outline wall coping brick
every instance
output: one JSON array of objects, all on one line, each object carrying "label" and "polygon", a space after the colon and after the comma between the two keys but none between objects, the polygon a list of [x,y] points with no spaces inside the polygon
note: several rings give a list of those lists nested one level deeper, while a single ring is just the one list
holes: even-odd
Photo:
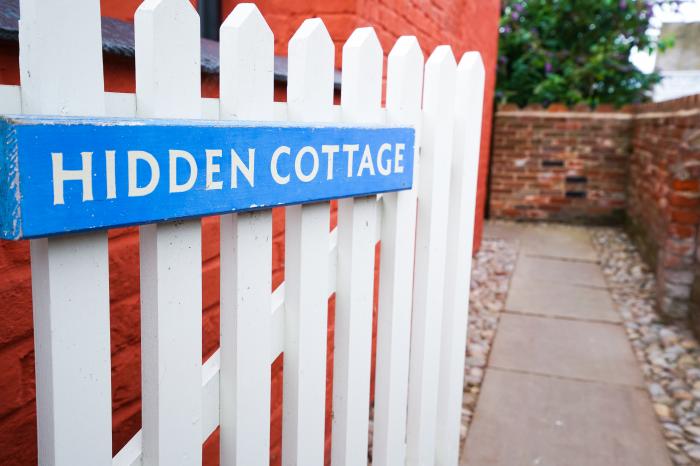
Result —
[{"label": "wall coping brick", "polygon": [[579,104],[573,107],[568,107],[560,103],[551,104],[547,109],[538,104],[529,105],[523,108],[519,108],[514,104],[500,104],[494,117],[537,118],[578,119],[614,119],[621,120],[667,118],[676,117],[686,117],[700,114],[700,93],[663,102],[655,102],[626,106],[616,109],[608,105],[602,105],[593,110],[585,104]]}]

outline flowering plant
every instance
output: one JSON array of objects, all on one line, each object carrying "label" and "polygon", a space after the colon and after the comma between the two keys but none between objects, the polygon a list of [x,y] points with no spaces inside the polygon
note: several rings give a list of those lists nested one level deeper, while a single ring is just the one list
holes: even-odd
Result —
[{"label": "flowering plant", "polygon": [[676,8],[682,0],[503,0],[497,78],[497,97],[502,103],[511,102],[522,106],[532,103],[549,104],[557,101],[572,105],[582,102],[594,107],[602,103],[609,103],[617,106],[646,100],[653,85],[661,80],[657,73],[644,74],[629,61],[632,50],[652,52],[672,46],[671,41],[661,40],[647,33],[655,6]]}]

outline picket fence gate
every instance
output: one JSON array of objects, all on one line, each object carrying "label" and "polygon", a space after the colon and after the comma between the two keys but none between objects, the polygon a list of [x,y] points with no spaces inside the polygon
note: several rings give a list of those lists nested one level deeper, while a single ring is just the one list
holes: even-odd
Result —
[{"label": "picket fence gate", "polygon": [[336,293],[331,464],[367,464],[375,245],[381,240],[373,447],[373,465],[454,465],[458,463],[466,329],[484,80],[484,68],[479,53],[466,53],[457,64],[449,46],[438,46],[426,62],[415,37],[400,37],[389,54],[386,78],[386,107],[382,108],[383,52],[372,27],[356,29],[343,47],[341,105],[333,106],[334,46],[321,19],[307,19],[289,41],[287,103],[273,102],[273,34],[254,4],[239,4],[223,23],[220,36],[220,99],[201,99],[199,17],[187,0],[145,0],[135,14],[136,94],[104,93],[99,0],[20,0],[20,86],[0,86],[0,113],[335,122],[412,125],[417,131],[416,169],[413,190],[338,200],[338,227],[329,233],[329,202],[286,207],[286,282],[271,293],[271,210],[221,215],[221,348],[202,365],[201,229],[199,219],[140,226],[140,258],[142,374],[142,430],[112,458],[108,245],[106,231],[31,240],[39,459],[41,465],[201,465],[203,442],[219,425],[221,465],[269,465],[270,363],[284,351],[282,464],[318,466],[324,463],[327,309],[329,294]]}]

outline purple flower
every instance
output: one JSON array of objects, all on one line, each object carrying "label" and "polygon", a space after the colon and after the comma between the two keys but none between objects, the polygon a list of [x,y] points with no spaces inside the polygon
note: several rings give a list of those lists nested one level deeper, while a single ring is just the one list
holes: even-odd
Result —
[{"label": "purple flower", "polygon": [[516,21],[518,20],[520,16],[518,12],[514,12],[511,14],[511,18]]},{"label": "purple flower", "polygon": [[519,3],[518,3],[513,6],[513,7],[518,13],[522,13],[524,9],[523,5]]},{"label": "purple flower", "polygon": [[546,62],[544,67],[545,69],[545,73],[547,74],[551,73],[553,68],[551,63],[550,62]]},{"label": "purple flower", "polygon": [[619,3],[619,8],[623,10],[627,8],[627,1],[625,0],[620,0]]}]

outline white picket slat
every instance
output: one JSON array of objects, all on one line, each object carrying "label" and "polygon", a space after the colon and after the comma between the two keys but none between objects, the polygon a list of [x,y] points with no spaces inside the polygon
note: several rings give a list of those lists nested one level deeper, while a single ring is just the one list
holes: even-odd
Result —
[{"label": "white picket slat", "polygon": [[[327,288],[329,265],[328,249],[330,216],[329,202],[286,207],[285,246],[285,329],[283,394],[282,465],[322,465],[324,460],[324,442],[327,320],[328,301]],[[330,121],[333,116],[333,78],[334,46],[322,21],[316,18],[305,20],[289,42],[288,55],[289,64],[287,93],[288,115],[291,121],[316,122]]]},{"label": "white picket slat", "polygon": [[[202,425],[202,443],[206,440],[219,425],[219,391],[220,351],[218,350],[202,365],[202,402],[203,406]],[[284,319],[285,315],[284,304],[284,282],[272,292],[271,303],[271,318],[272,334],[269,361],[270,365],[283,352],[284,340]],[[118,452],[113,461],[113,466],[138,466],[142,464],[142,432],[140,431]],[[337,268],[337,228],[330,232],[329,255],[329,276],[327,293],[329,297],[336,291],[334,278]]]},{"label": "white picket slat", "polygon": [[408,390],[409,356],[410,330],[412,303],[413,271],[419,154],[421,115],[421,101],[424,58],[417,39],[412,35],[399,38],[389,55],[388,60],[386,105],[387,109],[387,123],[410,125],[416,129],[416,149],[414,153],[414,180],[413,189],[394,193],[385,193],[382,197],[382,217],[377,335],[373,447],[372,463],[376,466],[384,466],[404,464],[406,455],[406,417]]},{"label": "white picket slat", "polygon": [[[143,465],[200,465],[202,458],[201,438],[202,422],[201,373],[202,329],[201,223],[198,219],[142,226],[140,231],[141,291]],[[201,114],[200,85],[200,57],[199,18],[188,0],[145,0],[135,13],[136,71],[136,99],[138,116],[156,118],[199,118]]]},{"label": "white picket slat", "polygon": [[[38,455],[38,464],[67,465],[79,464],[106,465],[111,464],[111,379],[109,301],[108,248],[106,231],[87,234],[32,240],[30,244],[35,351]],[[20,28],[20,70],[22,106],[13,110],[27,113],[99,116],[104,114],[100,13],[98,1],[87,2],[22,0]]]},{"label": "white picket slat", "polygon": [[463,56],[457,68],[457,83],[455,97],[455,113],[452,166],[451,171],[447,248],[451,253],[447,255],[445,271],[445,304],[442,327],[438,407],[438,425],[436,465],[457,465],[459,460],[460,430],[469,301],[470,279],[475,216],[485,72],[479,52],[470,52]]},{"label": "white picket slat", "polygon": [[[333,44],[321,20],[306,20],[289,43],[288,104],[273,103],[273,35],[254,4],[239,4],[221,29],[221,99],[200,98],[199,20],[188,0],[145,0],[135,16],[137,94],[103,93],[98,4],[82,5],[79,14],[88,26],[79,30],[54,23],[68,10],[62,1],[40,9],[35,0],[22,0],[21,46],[23,87],[0,86],[0,106],[13,112],[182,118],[261,120],[284,119],[299,122],[392,123],[416,126],[416,147],[423,146],[422,163],[415,159],[414,190],[382,195],[379,210],[376,197],[339,200],[339,228],[330,234],[328,202],[286,208],[286,283],[271,293],[271,211],[221,216],[222,348],[202,367],[201,359],[201,221],[195,220],[141,226],[143,428],[114,459],[114,464],[201,464],[201,442],[221,424],[221,464],[263,464],[269,462],[270,362],[284,350],[283,464],[321,464],[324,460],[327,312],[328,293],[337,290],[332,464],[354,464],[366,462],[369,394],[374,248],[377,238],[383,241],[382,253],[373,464],[457,464],[460,409],[484,74],[479,54],[466,54],[458,68],[448,46],[438,47],[426,64],[422,113],[420,109],[423,57],[415,38],[401,38],[389,58],[387,110],[381,110],[382,51],[372,28],[357,29],[345,45],[342,106],[333,106]],[[36,241],[31,244],[38,381],[46,378],[38,392],[40,462],[108,464],[111,448],[108,259],[105,232]],[[74,448],[76,435],[93,440],[88,448]],[[56,67],[67,60],[54,49],[68,50],[72,68]],[[79,339],[82,357],[63,341]],[[79,429],[73,428],[75,416],[88,410]],[[68,360],[80,373],[61,368]]]},{"label": "white picket slat", "polygon": [[407,465],[433,465],[435,456],[441,323],[444,303],[444,283],[449,191],[454,115],[454,99],[456,64],[454,56],[449,46],[438,46],[426,62],[423,101],[422,149],[418,185],[418,207],[416,229],[415,262],[411,332],[407,431]]},{"label": "white picket slat", "polygon": [[21,97],[21,90],[20,86],[8,85],[0,85],[0,112],[7,114],[18,114],[22,112]]},{"label": "white picket slat", "polygon": [[[271,332],[272,218],[271,209],[255,212],[221,216],[220,254],[221,266],[220,351],[221,355],[220,394],[220,459],[222,465],[269,465],[270,391],[271,387],[270,360]],[[272,32],[254,4],[238,4],[222,25],[220,31],[220,119],[271,120],[273,116],[273,99],[274,83],[273,68],[274,40]]]},{"label": "white picket slat", "polygon": [[[375,249],[376,195],[358,198],[339,199],[338,204],[338,259],[336,304],[335,309],[332,440],[331,463],[335,465],[363,464],[367,457],[372,334],[372,317]],[[348,123],[377,124],[381,122],[381,101],[383,52],[373,28],[360,28],[355,30],[343,47],[343,64],[341,106],[343,122]]]}]

